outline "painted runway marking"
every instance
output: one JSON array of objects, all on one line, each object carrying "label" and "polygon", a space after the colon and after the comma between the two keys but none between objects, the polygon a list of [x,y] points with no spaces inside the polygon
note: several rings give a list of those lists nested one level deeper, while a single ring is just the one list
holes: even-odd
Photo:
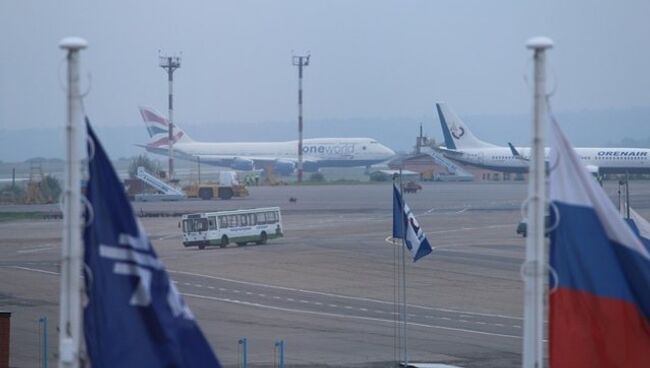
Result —
[{"label": "painted runway marking", "polygon": [[[272,285],[260,283],[236,280],[222,277],[183,271],[173,270],[168,270],[169,273],[200,277],[258,287],[264,287],[273,289],[305,293],[350,300],[371,302],[388,305],[393,305],[393,302],[385,301],[371,298],[357,297],[328,293],[295,288]],[[523,318],[498,314],[464,311],[445,308],[438,308],[412,304],[408,304],[408,308],[417,308],[419,309],[478,316],[494,317],[517,320],[521,320]],[[494,225],[486,227],[470,228],[468,229],[494,228],[501,227],[510,227],[513,225],[509,224],[507,225]],[[450,230],[454,231],[458,230]]]},{"label": "painted runway marking", "polygon": [[56,248],[53,246],[46,246],[44,247],[35,248],[20,250],[19,250],[16,252],[20,254],[35,253],[45,251],[46,251]]},{"label": "painted runway marking", "polygon": [[[394,320],[385,319],[370,317],[348,315],[332,313],[305,310],[279,307],[261,304],[221,298],[196,294],[185,293],[181,293],[182,295],[199,299],[209,300],[221,302],[227,302],[260,308],[286,312],[306,314],[328,317],[353,319],[385,323],[394,324]],[[521,336],[495,333],[459,328],[456,328],[412,322],[408,325],[414,327],[418,327],[470,333],[474,334],[485,335],[517,339],[521,339]]]},{"label": "painted runway marking", "polygon": [[[291,312],[325,316],[381,322],[388,323],[393,323],[396,321],[377,318],[360,316],[347,315],[332,313],[304,310],[271,306],[262,304],[243,301],[236,299],[221,298],[196,294],[184,293],[180,293],[183,295],[203,299],[226,302],[268,309]],[[479,331],[460,328],[456,328],[418,323],[410,321],[409,325],[418,327],[429,328],[472,333],[486,335],[503,337],[521,339],[520,336]],[[59,276],[61,273],[33,268],[17,266],[4,266],[27,271]],[[431,317],[450,321],[453,319],[446,317]],[[493,326],[505,327],[505,325],[498,323],[494,323]],[[513,325],[510,327],[521,329],[521,325]],[[476,324],[488,324],[484,322],[472,322]],[[339,307],[335,304],[328,304],[332,307]],[[345,309],[354,309],[350,306],[345,306]],[[456,320],[459,322],[470,322],[465,320]],[[388,312],[394,315],[399,314],[396,312]],[[364,308],[358,308],[362,311],[368,311]],[[375,310],[378,313],[384,313],[383,311]],[[273,298],[281,299],[277,295]],[[188,286],[193,284],[186,283]]]},{"label": "painted runway marking", "polygon": [[53,275],[60,275],[60,273],[56,272],[49,271],[38,269],[25,267],[17,266],[10,266],[13,268],[28,271],[36,272]]}]

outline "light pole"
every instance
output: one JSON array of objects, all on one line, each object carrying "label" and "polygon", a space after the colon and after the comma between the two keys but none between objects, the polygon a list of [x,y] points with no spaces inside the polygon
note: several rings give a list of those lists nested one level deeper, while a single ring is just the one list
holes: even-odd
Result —
[{"label": "light pole", "polygon": [[309,54],[305,56],[293,56],[292,61],[293,65],[298,67],[299,75],[298,102],[299,113],[298,116],[298,128],[299,132],[298,149],[298,183],[302,183],[303,171],[303,92],[302,88],[303,68],[309,65],[310,60],[310,56]]},{"label": "light pole", "polygon": [[170,181],[173,179],[173,172],[174,168],[173,161],[173,149],[174,137],[173,130],[174,126],[173,121],[173,74],[176,69],[180,68],[181,58],[177,56],[171,56],[161,55],[159,58],[159,66],[164,69],[165,69],[168,75],[168,125],[169,123],[168,136],[168,177]]}]

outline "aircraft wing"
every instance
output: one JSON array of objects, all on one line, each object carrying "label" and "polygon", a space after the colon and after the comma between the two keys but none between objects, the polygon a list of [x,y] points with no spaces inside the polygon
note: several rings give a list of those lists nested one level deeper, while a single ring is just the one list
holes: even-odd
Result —
[{"label": "aircraft wing", "polygon": [[463,153],[459,151],[453,149],[449,149],[444,147],[436,147],[435,150],[448,156],[448,157],[455,156],[461,156]]},{"label": "aircraft wing", "polygon": [[508,142],[508,145],[510,149],[513,156],[514,157],[520,160],[525,161],[529,161],[529,159],[523,157],[518,151],[512,144],[513,143]]},{"label": "aircraft wing", "polygon": [[[281,161],[298,163],[298,160],[292,157],[291,158],[287,158],[271,156],[259,156],[237,155],[238,156],[230,155],[218,155],[203,154],[199,155],[193,155],[194,157],[198,157],[202,160],[211,161],[217,161],[248,160],[253,161],[256,163],[264,164],[273,163]],[[320,160],[312,157],[303,156],[303,162],[317,163]]]},{"label": "aircraft wing", "polygon": [[193,155],[193,156],[201,159],[207,161],[225,161],[242,160],[246,160],[263,163],[270,163],[275,162],[279,159],[275,157],[261,156],[254,156],[236,155],[238,156],[230,155],[219,155],[201,154],[199,155]]}]

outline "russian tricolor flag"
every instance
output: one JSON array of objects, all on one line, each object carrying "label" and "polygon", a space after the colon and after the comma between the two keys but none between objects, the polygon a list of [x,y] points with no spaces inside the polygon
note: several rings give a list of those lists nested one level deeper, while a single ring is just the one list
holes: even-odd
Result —
[{"label": "russian tricolor flag", "polygon": [[551,367],[650,367],[650,254],[647,242],[642,231],[648,228],[647,222],[639,217],[635,218],[636,224],[634,231],[625,221],[604,191],[585,168],[554,120],[551,127],[551,152],[549,160],[550,189],[552,226],[556,226],[551,235],[550,263],[558,278],[551,278],[549,344]]}]

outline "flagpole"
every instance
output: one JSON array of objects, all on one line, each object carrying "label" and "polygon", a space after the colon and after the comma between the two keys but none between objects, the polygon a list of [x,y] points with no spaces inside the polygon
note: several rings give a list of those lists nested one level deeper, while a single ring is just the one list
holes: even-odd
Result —
[{"label": "flagpole", "polygon": [[81,263],[82,253],[81,242],[83,227],[81,205],[81,162],[79,133],[81,121],[81,107],[79,79],[79,51],[87,47],[87,42],[83,39],[75,37],[69,37],[64,39],[59,43],[59,47],[67,51],[68,70],[67,81],[66,159],[65,178],[65,185],[63,195],[64,217],[61,270],[59,339],[59,350],[58,367],[63,368],[79,368],[81,332]]},{"label": "flagpole", "polygon": [[405,217],[405,201],[403,193],[402,167],[400,167],[399,175],[400,185],[400,197],[402,198],[401,205],[401,211],[402,237],[401,241],[402,243],[401,252],[402,274],[402,299],[403,303],[402,310],[403,332],[403,351],[404,367],[408,367],[407,326],[407,308],[406,285],[405,251],[406,245],[406,238],[407,228],[405,225],[406,220]]},{"label": "flagpole", "polygon": [[527,40],[526,47],[534,51],[534,101],[532,127],[531,164],[529,169],[528,204],[528,234],[526,242],[526,259],[523,276],[525,281],[524,324],[523,355],[523,368],[541,368],[543,364],[544,290],[545,253],[544,249],[546,192],[545,174],[546,168],[545,161],[544,142],[545,80],[545,51],[553,46],[553,41],[545,37],[537,37]]}]

